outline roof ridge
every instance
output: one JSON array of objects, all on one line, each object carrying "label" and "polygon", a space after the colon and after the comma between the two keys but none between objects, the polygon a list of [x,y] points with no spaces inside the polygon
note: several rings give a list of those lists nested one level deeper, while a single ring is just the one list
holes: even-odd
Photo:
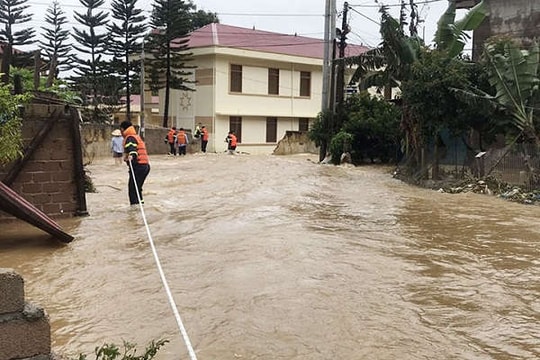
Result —
[{"label": "roof ridge", "polygon": [[219,45],[219,38],[216,23],[212,23],[211,27],[212,29],[212,36],[214,45]]}]

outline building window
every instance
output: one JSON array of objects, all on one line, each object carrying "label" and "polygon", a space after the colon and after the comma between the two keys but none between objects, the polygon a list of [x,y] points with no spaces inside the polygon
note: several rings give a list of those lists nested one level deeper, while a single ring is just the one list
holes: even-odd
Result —
[{"label": "building window", "polygon": [[279,95],[279,69],[275,68],[269,68],[268,71],[268,94],[275,95]]},{"label": "building window", "polygon": [[277,140],[277,118],[275,117],[268,117],[266,121],[266,142],[269,143],[275,143]]},{"label": "building window", "polygon": [[230,73],[230,92],[237,92],[241,93],[242,91],[242,65],[239,65],[231,64]]},{"label": "building window", "polygon": [[302,71],[300,74],[300,96],[305,97],[309,97],[311,94],[311,74],[310,72]]},{"label": "building window", "polygon": [[309,119],[307,118],[299,118],[299,131],[303,132],[307,132],[309,129]]},{"label": "building window", "polygon": [[230,116],[229,121],[229,130],[234,132],[234,133],[237,138],[237,142],[241,144],[242,132],[242,117],[236,116]]}]

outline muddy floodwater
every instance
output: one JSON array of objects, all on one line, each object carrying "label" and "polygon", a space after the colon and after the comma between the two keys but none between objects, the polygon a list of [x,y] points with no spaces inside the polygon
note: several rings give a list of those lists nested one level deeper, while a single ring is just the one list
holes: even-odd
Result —
[{"label": "muddy floodwater", "polygon": [[[244,359],[389,359],[540,359],[540,207],[515,204],[493,197],[474,194],[447,194],[413,187],[392,178],[390,167],[338,167],[317,164],[317,155],[269,156],[210,154],[179,157],[151,156],[152,169],[144,188],[144,213],[176,305],[198,360]],[[59,245],[45,234],[19,222],[0,226],[0,266],[13,268],[24,277],[27,300],[42,305],[50,316],[53,351],[73,357],[82,352],[90,355],[98,344],[128,341],[143,347],[151,340],[164,338],[171,340],[158,354],[157,359],[190,359],[157,269],[140,209],[127,203],[127,169],[108,158],[96,160],[88,168],[98,192],[87,194],[89,216],[61,221],[62,227],[76,238],[70,245]]]}]

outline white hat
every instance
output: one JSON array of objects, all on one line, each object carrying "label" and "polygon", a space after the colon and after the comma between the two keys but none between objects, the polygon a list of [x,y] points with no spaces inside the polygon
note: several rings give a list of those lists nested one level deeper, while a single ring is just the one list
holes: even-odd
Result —
[{"label": "white hat", "polygon": [[113,137],[114,136],[120,136],[122,135],[120,130],[118,129],[115,130],[111,133]]}]

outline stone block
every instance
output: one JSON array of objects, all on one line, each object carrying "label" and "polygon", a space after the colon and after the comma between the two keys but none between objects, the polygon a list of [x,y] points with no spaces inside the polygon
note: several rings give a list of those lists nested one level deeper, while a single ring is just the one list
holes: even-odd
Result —
[{"label": "stone block", "polygon": [[24,305],[24,279],[12,269],[0,268],[0,314],[10,313],[23,311]]},{"label": "stone block", "polygon": [[26,303],[23,312],[0,315],[0,359],[19,359],[30,358],[42,355],[46,356],[50,356],[51,352],[51,344],[50,325],[47,317],[42,309]]}]

